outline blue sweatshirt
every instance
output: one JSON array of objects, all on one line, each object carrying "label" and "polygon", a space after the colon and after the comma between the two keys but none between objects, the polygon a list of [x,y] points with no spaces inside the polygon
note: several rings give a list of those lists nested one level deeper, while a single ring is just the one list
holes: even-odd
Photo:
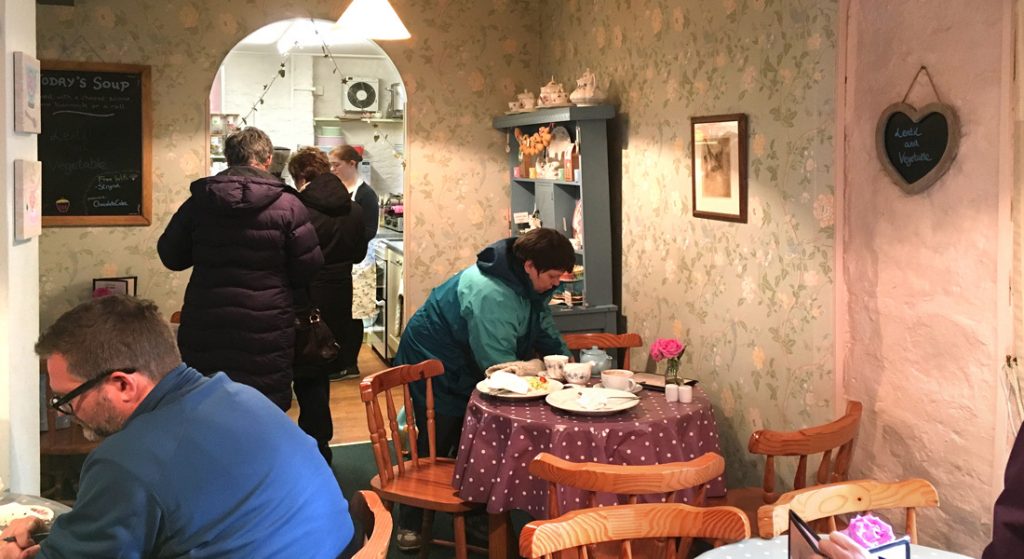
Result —
[{"label": "blue sweatshirt", "polygon": [[268,558],[294,557],[335,559],[350,540],[354,530],[339,485],[311,439],[279,409],[255,389],[230,381],[222,372],[208,379],[183,363],[166,375],[135,410],[122,430],[103,441],[84,461],[78,499],[72,511],[56,519],[50,536],[42,544],[40,558]]}]

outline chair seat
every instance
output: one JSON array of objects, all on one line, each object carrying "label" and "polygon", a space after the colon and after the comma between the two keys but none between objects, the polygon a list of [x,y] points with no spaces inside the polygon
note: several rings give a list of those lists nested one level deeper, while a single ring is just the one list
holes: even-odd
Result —
[{"label": "chair seat", "polygon": [[377,491],[383,500],[441,512],[460,513],[472,510],[481,506],[461,499],[452,486],[455,463],[452,459],[438,459],[434,464],[421,459],[419,467],[415,467],[412,462],[405,462],[405,472],[401,477],[397,477],[398,466],[394,467],[396,478],[386,485],[382,486],[380,476],[374,476],[371,481],[371,487]]}]

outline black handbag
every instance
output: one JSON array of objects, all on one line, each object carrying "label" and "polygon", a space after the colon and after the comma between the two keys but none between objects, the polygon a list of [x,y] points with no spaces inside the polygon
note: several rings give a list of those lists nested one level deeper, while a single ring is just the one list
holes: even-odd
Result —
[{"label": "black handbag", "polygon": [[300,365],[313,365],[328,362],[336,358],[340,351],[340,347],[329,327],[321,318],[319,309],[314,307],[307,313],[297,314],[295,321],[296,336],[295,341],[294,363]]}]

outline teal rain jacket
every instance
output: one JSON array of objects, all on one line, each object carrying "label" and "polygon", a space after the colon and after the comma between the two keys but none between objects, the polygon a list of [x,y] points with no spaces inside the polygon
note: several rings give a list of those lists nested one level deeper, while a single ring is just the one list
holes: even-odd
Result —
[{"label": "teal rain jacket", "polygon": [[[477,263],[457,274],[433,290],[424,304],[408,322],[393,362],[397,364],[413,364],[429,359],[439,359],[444,365],[445,373],[433,380],[435,411],[440,414],[457,417],[463,416],[474,386],[484,378],[484,370],[495,364],[555,354],[571,355],[555,327],[548,304],[554,289],[544,293],[536,292],[522,264],[512,253],[513,237],[494,243],[478,253]],[[419,381],[410,387],[417,409],[425,406],[425,381]]]}]

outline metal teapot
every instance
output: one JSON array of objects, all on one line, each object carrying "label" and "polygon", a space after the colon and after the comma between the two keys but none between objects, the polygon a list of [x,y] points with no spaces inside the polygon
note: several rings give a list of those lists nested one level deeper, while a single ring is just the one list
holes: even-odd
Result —
[{"label": "metal teapot", "polygon": [[591,363],[591,370],[593,375],[600,375],[600,373],[612,367],[612,357],[603,350],[598,348],[596,345],[589,349],[585,349],[580,351],[580,363]]}]

